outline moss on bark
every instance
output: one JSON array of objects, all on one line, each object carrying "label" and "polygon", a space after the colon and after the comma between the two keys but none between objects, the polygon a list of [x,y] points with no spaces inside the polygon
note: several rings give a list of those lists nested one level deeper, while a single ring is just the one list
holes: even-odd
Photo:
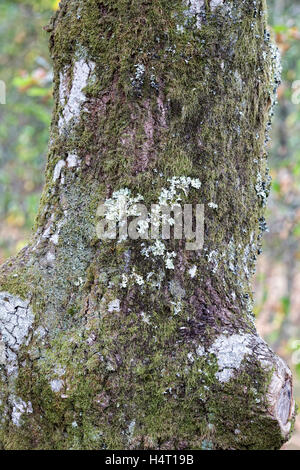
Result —
[{"label": "moss on bark", "polygon": [[[276,85],[276,55],[267,31],[265,2],[248,0],[220,2],[216,9],[207,1],[198,15],[184,1],[64,0],[48,28],[51,32],[50,44],[55,74],[55,100],[45,185],[32,243],[19,256],[2,267],[0,273],[0,290],[29,300],[35,319],[31,332],[13,360],[15,371],[11,374],[8,356],[1,366],[1,446],[6,449],[278,449],[288,436],[293,412],[292,399],[284,424],[278,417],[278,399],[272,407],[268,395],[275,374],[279,375],[283,387],[290,382],[290,373],[256,335],[251,308],[251,276],[260,247],[264,208],[269,186],[265,142]],[[196,178],[202,183],[200,192],[194,188],[182,202],[205,204],[205,245],[202,251],[187,252],[182,242],[165,242],[166,250],[176,251],[175,270],[167,269],[162,258],[144,258],[140,241],[102,242],[96,238],[96,208],[117,190],[125,188],[142,195],[147,206],[152,204],[174,176]],[[230,357],[240,352],[242,360],[232,365]],[[228,360],[227,341],[235,340]],[[225,351],[216,347],[223,334]],[[188,270],[196,266],[196,275],[191,277]],[[123,273],[130,278],[124,287]],[[20,412],[19,422],[11,418]]]}]

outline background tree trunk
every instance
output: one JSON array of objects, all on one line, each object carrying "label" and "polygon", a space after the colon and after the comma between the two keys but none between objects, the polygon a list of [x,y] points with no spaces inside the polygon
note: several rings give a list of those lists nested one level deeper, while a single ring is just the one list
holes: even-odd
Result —
[{"label": "background tree trunk", "polygon": [[[278,57],[266,28],[266,9],[264,0],[217,1],[65,0],[48,28],[51,35],[50,43],[55,73],[55,100],[45,184],[33,240],[19,255],[0,268],[1,446],[6,449],[277,449],[289,436],[294,410],[290,371],[257,334],[253,323],[251,279],[265,224],[263,214],[269,187],[265,142],[278,82]],[[118,193],[130,190],[133,198],[141,194],[147,206],[154,202],[175,176],[200,180],[202,189],[190,188],[187,198],[177,187],[183,202],[205,204],[205,238],[203,251],[186,251],[183,242],[164,241],[165,253],[175,251],[174,268],[152,248],[151,241],[99,241],[96,232],[96,210],[101,201],[116,201]],[[143,247],[151,253],[145,258]]]}]

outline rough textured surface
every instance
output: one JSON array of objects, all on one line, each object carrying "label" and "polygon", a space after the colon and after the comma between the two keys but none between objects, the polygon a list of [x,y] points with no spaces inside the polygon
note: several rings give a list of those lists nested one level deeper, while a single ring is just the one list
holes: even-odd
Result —
[{"label": "rough textured surface", "polygon": [[[7,361],[6,351],[12,351],[14,358],[0,365],[0,445],[5,449],[277,449],[288,438],[294,418],[290,371],[256,334],[252,309],[251,279],[265,226],[263,215],[270,184],[265,147],[278,81],[278,56],[267,31],[265,2],[252,0],[217,2],[110,0],[65,0],[48,27],[55,74],[55,100],[45,185],[36,224],[36,233],[30,245],[0,268],[2,359]],[[205,204],[205,237],[203,250],[187,251],[181,241],[98,241],[96,230],[98,204],[106,202],[111,209],[125,192],[149,205],[160,198],[173,202],[180,196],[182,202]],[[18,325],[26,311],[26,327],[21,334]],[[12,330],[17,321],[17,342],[7,334]]]},{"label": "rough textured surface", "polygon": [[6,363],[6,351],[9,349],[16,352],[22,346],[28,335],[34,319],[34,316],[29,306],[29,301],[25,301],[6,292],[0,292],[0,330],[1,340],[0,344],[1,350],[1,364]]},{"label": "rough textured surface", "polygon": [[72,86],[70,92],[67,86],[69,77],[68,74],[69,68],[60,73],[60,88],[59,90],[60,104],[63,110],[62,115],[59,120],[59,125],[60,133],[64,132],[72,119],[78,119],[80,115],[82,105],[86,102],[86,98],[83,92],[84,89],[87,85],[89,77],[93,71],[95,66],[94,62],[87,62],[81,58],[80,60],[76,61],[73,67]]}]

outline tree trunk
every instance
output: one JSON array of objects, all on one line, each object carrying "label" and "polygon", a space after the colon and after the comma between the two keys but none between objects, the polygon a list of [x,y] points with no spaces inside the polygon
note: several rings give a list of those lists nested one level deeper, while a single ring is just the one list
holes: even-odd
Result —
[{"label": "tree trunk", "polygon": [[[265,226],[263,214],[269,186],[265,143],[278,80],[278,56],[267,31],[265,1],[170,0],[64,0],[48,28],[54,67],[55,101],[45,183],[33,240],[17,257],[8,261],[0,270],[0,360],[1,446],[5,449],[278,449],[289,436],[294,414],[291,374],[284,362],[274,354],[256,332],[252,310],[251,279]],[[97,208],[101,202],[112,209],[126,193],[134,201],[142,198],[147,207],[169,193],[187,204],[205,204],[204,247],[188,251],[183,240],[163,240],[154,245],[152,240],[100,240],[97,234]]]}]

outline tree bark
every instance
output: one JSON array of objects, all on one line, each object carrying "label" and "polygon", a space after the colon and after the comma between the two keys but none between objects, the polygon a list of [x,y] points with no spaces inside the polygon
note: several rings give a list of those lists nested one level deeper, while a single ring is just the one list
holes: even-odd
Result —
[{"label": "tree bark", "polygon": [[[256,332],[252,310],[251,279],[265,226],[264,209],[269,190],[266,143],[278,79],[278,55],[267,31],[265,2],[261,0],[228,1],[216,0],[158,0],[154,2],[138,0],[64,0],[48,28],[54,68],[55,100],[44,189],[32,241],[18,256],[0,267],[0,412],[1,416],[0,441],[3,449],[278,449],[290,435],[294,412],[291,373],[283,361],[273,353]],[[98,240],[96,229],[98,204],[116,202],[118,194],[127,193],[149,205],[178,182],[181,202],[205,204],[204,248],[187,252],[183,241],[163,241],[163,253],[174,253],[171,263],[153,249],[152,240]],[[181,189],[189,181],[200,181],[202,186]]]}]

